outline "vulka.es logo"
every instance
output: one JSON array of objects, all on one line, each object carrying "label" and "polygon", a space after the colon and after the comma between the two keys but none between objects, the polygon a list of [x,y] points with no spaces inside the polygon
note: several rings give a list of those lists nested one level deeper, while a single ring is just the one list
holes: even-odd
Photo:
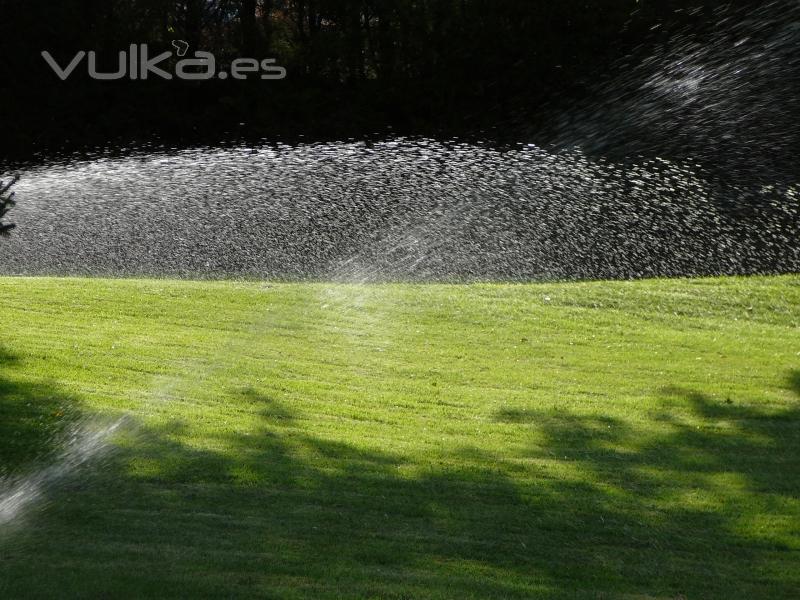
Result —
[{"label": "vulka.es logo", "polygon": [[[128,50],[119,51],[117,70],[112,72],[102,72],[98,70],[96,51],[79,51],[63,68],[47,50],[40,52],[43,58],[61,80],[66,80],[86,57],[88,73],[91,78],[98,80],[117,80],[125,78],[146,80],[151,76],[158,77],[169,80],[175,78],[186,80],[208,80],[214,78],[225,79],[229,76],[235,79],[246,79],[251,75],[258,74],[262,80],[283,80],[287,74],[286,69],[276,64],[276,59],[269,58],[260,60],[252,58],[237,58],[230,63],[230,72],[223,70],[217,72],[215,56],[211,52],[195,51],[193,58],[183,58],[174,63],[174,73],[158,67],[173,57],[173,53],[169,51],[150,57],[148,44],[131,44]],[[188,44],[181,40],[176,40],[171,43],[176,48],[178,57],[182,57],[188,52]]]}]

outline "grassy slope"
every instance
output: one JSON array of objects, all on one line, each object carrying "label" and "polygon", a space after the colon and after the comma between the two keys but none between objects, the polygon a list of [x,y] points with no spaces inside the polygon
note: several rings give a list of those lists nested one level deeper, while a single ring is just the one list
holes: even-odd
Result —
[{"label": "grassy slope", "polygon": [[0,597],[40,596],[413,597],[614,597],[791,598],[800,590],[800,277],[521,285],[332,285],[57,279],[0,279],[4,350],[0,358],[0,462],[7,473],[24,473],[54,439],[50,433],[77,415],[133,412],[135,425],[117,441],[120,448],[102,468],[82,472],[51,493],[50,507],[27,514],[21,526],[0,533]]}]

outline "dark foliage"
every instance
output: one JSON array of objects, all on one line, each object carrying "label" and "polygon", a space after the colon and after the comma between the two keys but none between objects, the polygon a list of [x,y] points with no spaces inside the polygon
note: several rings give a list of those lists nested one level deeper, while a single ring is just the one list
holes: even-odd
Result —
[{"label": "dark foliage", "polygon": [[[563,103],[589,95],[593,81],[617,59],[655,45],[678,29],[695,31],[699,36],[718,15],[698,1],[678,0],[502,0],[138,0],[0,0],[0,42],[5,59],[0,66],[0,110],[8,129],[4,146],[7,157],[27,155],[42,147],[51,150],[137,138],[172,140],[231,135],[346,136],[391,130],[407,133],[479,133],[485,137],[499,131],[511,135],[536,128],[547,116],[542,107],[556,99]],[[94,81],[87,77],[85,64],[66,81],[59,80],[42,59],[41,52],[47,49],[63,66],[79,51],[97,51],[101,69],[114,70],[119,52],[132,44],[148,43],[154,53],[172,50],[172,40],[186,40],[192,50],[212,51],[221,65],[239,56],[273,57],[288,70],[284,81],[167,81],[151,78],[146,81]]]}]

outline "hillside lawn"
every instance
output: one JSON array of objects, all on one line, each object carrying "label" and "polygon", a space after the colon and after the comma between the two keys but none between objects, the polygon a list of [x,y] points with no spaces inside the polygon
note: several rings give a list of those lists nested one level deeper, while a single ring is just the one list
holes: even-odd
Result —
[{"label": "hillside lawn", "polygon": [[457,598],[797,598],[800,588],[800,276],[614,282],[507,284],[340,284],[56,278],[0,278],[0,476],[2,489],[53,462],[76,423],[100,424],[129,415],[109,454],[48,486],[40,502],[0,528],[0,597]]}]

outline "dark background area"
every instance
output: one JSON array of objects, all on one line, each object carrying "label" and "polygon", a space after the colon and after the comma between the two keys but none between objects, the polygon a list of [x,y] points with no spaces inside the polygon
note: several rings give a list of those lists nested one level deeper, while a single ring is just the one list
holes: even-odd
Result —
[{"label": "dark background area", "polygon": [[[677,31],[690,31],[701,39],[728,3],[671,0],[189,0],[5,0],[1,5],[0,111],[3,125],[2,159],[11,161],[85,148],[155,140],[160,143],[209,143],[238,137],[358,137],[375,134],[470,135],[509,140],[533,137],[551,118],[550,106],[566,106],[592,95],[593,86],[616,65],[638,55],[647,55]],[[40,56],[46,49],[64,66],[79,51],[96,50],[102,67],[113,72],[119,52],[132,44],[148,43],[152,55],[168,50],[175,39],[187,40],[191,49],[214,52],[219,70],[235,57],[273,58],[289,72],[286,80],[139,80],[95,81],[88,78],[85,58],[66,81],[61,81]]]}]

